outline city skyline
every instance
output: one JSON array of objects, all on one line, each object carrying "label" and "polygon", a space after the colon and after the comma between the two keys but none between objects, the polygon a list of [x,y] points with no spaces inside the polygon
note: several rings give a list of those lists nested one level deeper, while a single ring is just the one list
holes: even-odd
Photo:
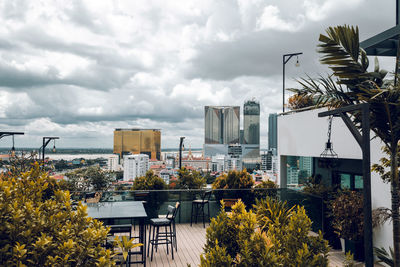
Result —
[{"label": "city skyline", "polygon": [[[68,5],[63,2],[45,1],[38,6],[34,1],[6,1],[0,5],[2,29],[0,36],[0,129],[4,131],[24,131],[25,136],[15,136],[15,147],[40,147],[43,136],[59,136],[56,147],[112,148],[114,128],[156,128],[162,130],[162,148],[175,148],[179,146],[179,136],[186,136],[185,144],[200,148],[204,141],[204,105],[242,106],[245,101],[254,97],[260,102],[260,147],[266,149],[268,136],[268,114],[282,111],[282,55],[286,53],[303,52],[299,57],[300,67],[296,69],[293,58],[286,66],[286,84],[288,88],[296,85],[294,79],[310,75],[314,77],[329,71],[318,62],[316,47],[319,35],[329,26],[348,24],[359,26],[361,41],[395,25],[395,1],[387,1],[340,0],[232,1],[177,1],[169,2],[129,1],[115,3],[111,1],[94,2],[84,1],[72,1]],[[380,58],[381,67],[393,71],[393,59]],[[8,137],[0,140],[0,147],[11,147],[13,141]]]}]

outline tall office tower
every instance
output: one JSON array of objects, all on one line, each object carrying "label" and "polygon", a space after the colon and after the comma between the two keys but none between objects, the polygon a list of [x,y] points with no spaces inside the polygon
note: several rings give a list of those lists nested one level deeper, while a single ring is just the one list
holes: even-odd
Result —
[{"label": "tall office tower", "polygon": [[150,159],[155,160],[161,160],[161,133],[159,129],[115,129],[114,134],[114,148],[113,153],[118,153],[122,159],[124,155],[129,153],[134,154],[144,154],[148,155]]},{"label": "tall office tower", "polygon": [[249,101],[244,102],[244,138],[243,143],[246,144],[260,144],[260,104],[257,102],[253,100]]},{"label": "tall office tower", "polygon": [[205,106],[205,144],[226,144],[239,143],[240,117],[240,106]]},{"label": "tall office tower", "polygon": [[123,180],[126,181],[132,180],[138,177],[144,176],[149,168],[149,156],[145,154],[138,154],[134,155],[125,155],[124,157],[124,161],[123,165],[124,167]]},{"label": "tall office tower", "polygon": [[276,114],[269,114],[268,123],[268,150],[270,150],[274,152],[274,155],[278,154],[277,153],[277,116],[279,116],[275,113]]}]

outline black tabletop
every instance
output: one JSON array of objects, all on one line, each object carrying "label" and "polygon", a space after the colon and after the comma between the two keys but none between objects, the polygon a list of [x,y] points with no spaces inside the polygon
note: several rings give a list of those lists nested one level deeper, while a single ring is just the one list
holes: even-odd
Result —
[{"label": "black tabletop", "polygon": [[127,201],[123,202],[107,202],[91,203],[87,203],[88,210],[88,216],[98,219],[123,219],[142,218],[146,218],[147,216],[146,212],[143,205],[142,201]]}]

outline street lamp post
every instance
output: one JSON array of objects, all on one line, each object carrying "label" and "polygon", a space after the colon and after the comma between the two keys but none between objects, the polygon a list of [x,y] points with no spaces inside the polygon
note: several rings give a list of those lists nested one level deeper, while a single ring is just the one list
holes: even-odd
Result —
[{"label": "street lamp post", "polygon": [[[300,53],[284,54],[283,57],[283,108],[283,112],[285,112],[285,66],[288,61],[294,56],[297,56],[303,54],[302,52],[298,52]],[[296,65],[297,67],[298,65],[298,59]]]},{"label": "street lamp post", "polygon": [[180,137],[179,153],[179,170],[181,170],[182,166],[182,154],[183,140],[186,138],[184,137]]},{"label": "street lamp post", "polygon": [[0,139],[6,136],[12,136],[13,145],[11,149],[12,156],[14,156],[15,152],[14,141],[14,135],[24,135],[24,132],[0,132]]},{"label": "street lamp post", "polygon": [[[44,164],[45,154],[45,149],[47,145],[48,145],[51,140],[55,140],[60,138],[58,137],[43,137],[43,144],[41,148],[42,148],[42,160]],[[55,150],[55,144],[54,142],[53,150]]]}]

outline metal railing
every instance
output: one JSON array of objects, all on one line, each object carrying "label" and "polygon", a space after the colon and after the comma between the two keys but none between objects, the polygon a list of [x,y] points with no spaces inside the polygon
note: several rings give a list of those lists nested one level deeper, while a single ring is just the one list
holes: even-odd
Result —
[{"label": "metal railing", "polygon": [[[220,201],[224,199],[241,199],[245,204],[247,209],[251,209],[256,203],[256,199],[266,198],[268,196],[287,202],[289,206],[298,205],[304,206],[308,216],[312,221],[312,227],[313,231],[323,230],[323,223],[324,217],[323,202],[322,198],[295,190],[286,188],[272,189],[253,189],[222,189],[212,190],[212,194],[210,200],[210,217],[216,217],[221,209]],[[208,189],[190,189],[188,190],[159,190],[137,191],[106,191],[101,194],[100,202],[119,201],[145,201],[145,207],[149,218],[154,218],[161,214],[166,214],[168,205],[175,205],[179,200],[181,207],[177,219],[177,223],[190,223],[192,202],[195,199],[200,199],[202,194]],[[73,200],[84,200],[93,196],[95,192],[71,192]]]}]

